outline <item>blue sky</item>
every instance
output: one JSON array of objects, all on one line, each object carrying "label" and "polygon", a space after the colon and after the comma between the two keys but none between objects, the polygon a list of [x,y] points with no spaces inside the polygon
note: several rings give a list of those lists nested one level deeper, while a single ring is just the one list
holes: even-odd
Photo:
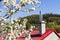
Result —
[{"label": "blue sky", "polygon": [[[24,16],[32,15],[32,14],[39,14],[40,9],[42,11],[42,14],[45,14],[45,13],[55,13],[55,14],[58,13],[59,14],[60,13],[60,0],[40,0],[41,1],[41,5],[40,6],[39,9],[36,10],[36,11],[33,12],[30,12],[30,13],[18,12],[12,16],[14,19],[19,17],[24,17]],[[2,5],[0,5],[0,6],[2,6]],[[1,7],[3,9],[3,7]],[[1,4],[1,3],[0,3]],[[4,9],[5,10],[5,9]]]},{"label": "blue sky", "polygon": [[54,14],[58,13],[59,15],[60,11],[60,0],[41,0],[42,4],[41,2],[41,7],[40,8],[42,11],[42,13],[56,13]]}]

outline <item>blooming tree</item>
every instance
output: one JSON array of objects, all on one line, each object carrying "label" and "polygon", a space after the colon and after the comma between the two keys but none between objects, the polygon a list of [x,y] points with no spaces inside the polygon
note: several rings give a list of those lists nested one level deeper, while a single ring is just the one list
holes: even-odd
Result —
[{"label": "blooming tree", "polygon": [[[16,40],[16,37],[19,37],[21,35],[22,32],[21,31],[24,31],[25,34],[26,34],[26,37],[25,40],[31,40],[31,38],[29,32],[24,31],[26,27],[27,20],[25,18],[24,21],[20,24],[16,22],[20,22],[20,20],[15,20],[15,21],[13,21],[11,20],[11,16],[16,13],[15,13],[23,11],[22,12],[27,12],[27,13],[30,13],[31,11],[35,11],[38,8],[40,7],[40,1],[39,0],[18,0],[19,2],[18,3],[16,2],[17,0],[3,0],[2,4],[3,2],[4,8],[6,8],[5,12],[6,11],[6,14],[4,16],[0,18],[0,26],[1,26],[1,28],[5,28],[2,30],[2,29],[0,29],[2,34],[4,34],[7,33],[8,34],[7,37],[4,37],[4,35],[2,35],[3,36],[3,40]],[[8,18],[10,18],[10,22],[5,22],[5,19],[7,20]],[[31,7],[26,8],[26,6],[28,6],[31,5]],[[14,33],[14,31],[18,33]],[[15,29],[12,29],[15,28]],[[14,34],[16,34],[14,35]],[[25,8],[25,9],[24,8]],[[3,10],[4,11],[4,10]],[[1,11],[0,12],[1,12]],[[19,35],[18,35],[19,34]],[[15,36],[16,35],[16,36]]]}]

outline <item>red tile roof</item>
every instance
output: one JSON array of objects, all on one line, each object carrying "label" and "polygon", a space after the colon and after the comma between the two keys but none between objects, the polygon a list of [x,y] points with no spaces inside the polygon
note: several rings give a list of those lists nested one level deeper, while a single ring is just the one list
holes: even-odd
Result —
[{"label": "red tile roof", "polygon": [[[47,37],[47,36],[53,32],[54,32],[58,33],[54,30],[46,30],[46,31],[42,36],[39,34],[39,30],[33,30],[31,33],[32,40],[42,40]],[[25,40],[23,39],[25,38],[23,34],[22,37],[17,38],[17,40]],[[0,39],[1,40],[2,40],[1,36]]]},{"label": "red tile roof", "polygon": [[[32,40],[40,40],[40,36],[41,37],[38,30],[33,30],[31,33]],[[25,37],[23,33],[23,36],[22,36],[16,39],[19,40],[24,40]]]},{"label": "red tile roof", "polygon": [[2,40],[2,37],[0,35],[0,40]]},{"label": "red tile roof", "polygon": [[43,39],[45,38],[50,34],[55,31],[53,30],[46,30],[46,32],[41,36],[41,40],[45,40]]},{"label": "red tile roof", "polygon": [[56,33],[59,35],[60,37],[60,33]]}]

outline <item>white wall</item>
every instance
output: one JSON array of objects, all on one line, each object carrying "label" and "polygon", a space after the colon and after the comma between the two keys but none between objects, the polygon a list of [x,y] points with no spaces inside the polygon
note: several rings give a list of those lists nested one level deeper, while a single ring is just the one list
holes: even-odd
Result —
[{"label": "white wall", "polygon": [[40,35],[44,34],[46,31],[45,25],[45,21],[41,21],[40,28]]},{"label": "white wall", "polygon": [[45,23],[42,23],[41,26],[41,34],[44,34],[46,31],[45,27]]},{"label": "white wall", "polygon": [[60,38],[53,32],[48,36],[43,40],[58,40]]}]

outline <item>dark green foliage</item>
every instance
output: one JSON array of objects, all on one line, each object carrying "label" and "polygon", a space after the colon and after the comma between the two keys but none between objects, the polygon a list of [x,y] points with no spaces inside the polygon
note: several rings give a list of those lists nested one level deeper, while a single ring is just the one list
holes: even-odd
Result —
[{"label": "dark green foliage", "polygon": [[56,21],[57,25],[60,25],[60,20],[58,20]]},{"label": "dark green foliage", "polygon": [[56,31],[60,33],[60,27],[55,27]]},{"label": "dark green foliage", "polygon": [[29,23],[26,24],[26,29],[29,29],[31,26],[31,24]]},{"label": "dark green foliage", "polygon": [[30,15],[32,16],[27,16],[28,22],[32,24],[38,24],[39,22],[39,16],[37,15]]},{"label": "dark green foliage", "polygon": [[58,20],[60,20],[60,15],[56,14],[55,14],[49,13],[51,14],[45,14],[44,13],[43,18],[47,23],[50,22],[54,22]]},{"label": "dark green foliage", "polygon": [[[58,25],[60,25],[60,15],[57,14],[52,14],[52,13],[43,14],[43,20],[46,21],[46,27],[47,29],[54,29],[54,26],[58,33],[60,29],[59,28],[57,28]],[[39,28],[39,15],[30,15],[31,16],[23,17],[22,19],[27,18],[28,19],[28,21],[26,26],[28,27],[26,29],[30,28],[31,25],[35,25],[36,26],[36,28]],[[57,26],[56,25],[57,25]],[[55,26],[56,26],[56,27]]]}]

